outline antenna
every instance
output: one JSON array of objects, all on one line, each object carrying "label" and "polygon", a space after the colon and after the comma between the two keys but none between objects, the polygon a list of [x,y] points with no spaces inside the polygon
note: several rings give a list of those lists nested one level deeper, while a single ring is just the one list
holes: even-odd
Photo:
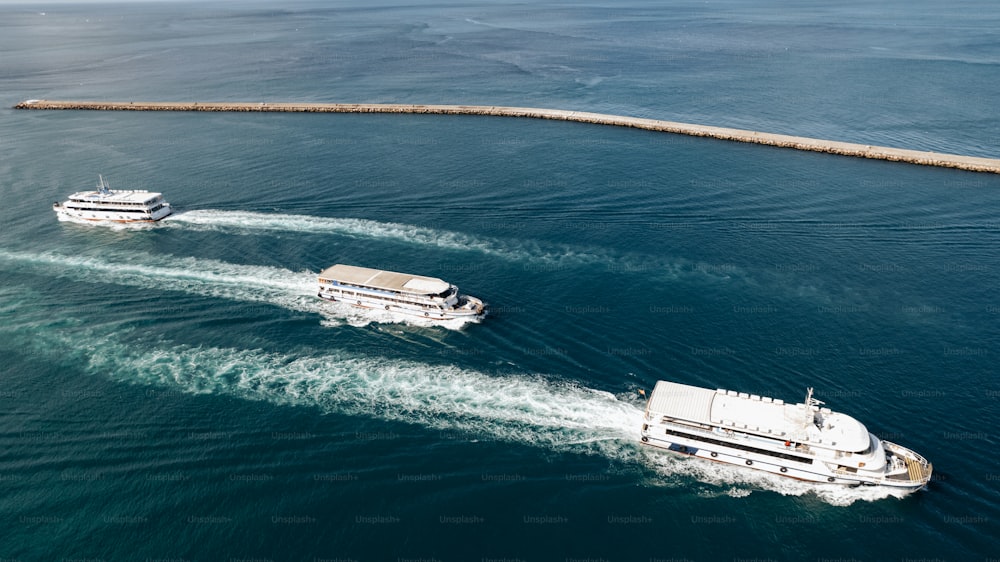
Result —
[{"label": "antenna", "polygon": [[99,193],[103,195],[108,195],[112,193],[107,183],[103,178],[103,174],[99,174],[99,180],[98,189]]},{"label": "antenna", "polygon": [[807,390],[807,394],[804,405],[803,414],[803,424],[807,426],[815,421],[815,415],[812,408],[825,403],[814,398],[813,397],[814,388],[808,386]]},{"label": "antenna", "polygon": [[816,406],[821,405],[826,403],[817,399],[813,398],[813,388],[808,386],[807,391],[806,403],[807,407]]}]

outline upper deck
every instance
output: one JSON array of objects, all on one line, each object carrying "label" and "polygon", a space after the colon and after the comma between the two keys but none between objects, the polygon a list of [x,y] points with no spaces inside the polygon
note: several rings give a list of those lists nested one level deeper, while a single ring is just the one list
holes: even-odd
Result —
[{"label": "upper deck", "polygon": [[342,284],[416,295],[442,295],[450,291],[452,285],[438,278],[428,277],[341,264],[336,264],[322,271],[319,275],[321,281],[335,281]]},{"label": "upper deck", "polygon": [[142,205],[151,205],[161,198],[161,193],[142,190],[130,190],[110,191],[104,192],[96,190],[73,193],[69,197],[69,201],[84,203],[109,204]]},{"label": "upper deck", "polygon": [[650,397],[647,411],[650,420],[665,416],[672,419],[725,428],[753,434],[811,444],[817,446],[855,452],[866,450],[872,442],[865,426],[850,416],[812,405],[801,404],[785,404],[782,400],[721,389],[712,390],[666,381],[658,381]]}]

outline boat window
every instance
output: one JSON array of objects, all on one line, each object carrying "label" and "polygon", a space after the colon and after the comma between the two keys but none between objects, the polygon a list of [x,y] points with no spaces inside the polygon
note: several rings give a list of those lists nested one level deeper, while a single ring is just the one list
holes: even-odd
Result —
[{"label": "boat window", "polygon": [[725,441],[678,431],[667,428],[665,432],[668,435],[673,435],[712,444],[746,451],[807,464],[813,464],[813,460],[796,455],[768,450],[729,441]]}]

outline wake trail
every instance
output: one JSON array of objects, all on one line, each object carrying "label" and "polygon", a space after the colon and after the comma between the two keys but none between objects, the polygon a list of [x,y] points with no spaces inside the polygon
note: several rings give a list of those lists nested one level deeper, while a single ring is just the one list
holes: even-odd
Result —
[{"label": "wake trail", "polygon": [[[692,480],[710,485],[700,495],[746,497],[761,489],[789,496],[813,495],[834,506],[906,495],[890,489],[857,488],[801,482],[771,474],[652,450],[638,445],[644,408],[634,393],[623,396],[533,374],[492,375],[451,365],[429,365],[416,362],[364,357],[338,352],[326,352],[316,355],[290,355],[251,350],[186,347],[137,351],[121,344],[118,348],[90,359],[90,368],[96,372],[111,373],[122,381],[176,387],[191,393],[220,393],[279,404],[317,407],[325,412],[364,416],[388,421],[410,423],[446,432],[452,438],[522,444],[554,451],[598,455],[625,465],[640,465],[649,471],[643,480],[651,486],[690,487]],[[99,345],[119,345],[110,340]]]},{"label": "wake trail", "polygon": [[182,224],[198,229],[240,234],[256,234],[270,232],[287,232],[332,234],[356,238],[388,240],[452,250],[477,252],[511,261],[536,261],[546,263],[585,263],[598,261],[607,257],[584,250],[561,246],[545,249],[535,243],[514,243],[449,231],[391,222],[383,222],[364,219],[325,217],[275,213],[263,213],[243,211],[205,210],[194,210],[172,215],[163,221],[166,225]]},{"label": "wake trail", "polygon": [[68,256],[50,252],[40,253],[0,251],[0,260],[59,277],[88,282],[98,282],[150,290],[177,291],[189,294],[245,302],[265,303],[294,311],[321,315],[323,325],[336,326],[345,322],[354,326],[363,326],[372,322],[391,323],[405,323],[423,327],[438,326],[458,331],[478,319],[458,319],[441,322],[378,310],[361,309],[343,303],[323,301],[317,297],[317,273],[306,271],[297,272],[278,267],[236,264],[217,260],[138,253],[105,253],[100,257],[81,255]]},{"label": "wake trail", "polygon": [[205,209],[177,213],[161,221],[164,226],[247,235],[286,232],[335,235],[361,239],[382,240],[454,251],[477,253],[511,262],[526,264],[525,268],[543,270],[570,267],[602,266],[610,272],[622,273],[639,272],[646,274],[660,272],[672,276],[690,274],[719,278],[728,278],[739,271],[728,271],[721,275],[715,274],[710,266],[679,260],[670,261],[651,256],[621,255],[601,248],[577,246],[566,244],[548,244],[530,240],[509,240],[479,236],[394,222],[383,222],[364,219],[325,217],[291,214],[217,210]]},{"label": "wake trail", "polygon": [[45,302],[21,289],[0,290],[0,315],[9,320],[0,325],[3,340],[37,357],[69,363],[91,375],[107,377],[122,383],[164,387],[190,394],[220,394],[279,405],[313,407],[325,412],[410,424],[441,431],[451,439],[519,444],[553,451],[594,455],[614,461],[620,467],[640,467],[640,480],[649,487],[691,488],[693,481],[705,486],[698,495],[743,497],[762,489],[792,496],[813,495],[831,505],[849,505],[857,500],[871,501],[894,495],[891,491],[874,488],[853,489],[800,482],[765,473],[675,455],[642,447],[639,441],[644,405],[633,391],[620,395],[533,373],[491,374],[451,364],[431,364],[338,350],[305,348],[288,352],[177,344],[162,340],[138,343],[129,341],[134,331],[109,325],[98,328],[75,325],[67,328],[62,318],[54,318]]}]

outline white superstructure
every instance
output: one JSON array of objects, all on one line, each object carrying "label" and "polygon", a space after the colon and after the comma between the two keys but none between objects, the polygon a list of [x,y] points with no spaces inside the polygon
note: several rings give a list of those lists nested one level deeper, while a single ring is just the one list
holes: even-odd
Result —
[{"label": "white superstructure", "polygon": [[683,454],[748,467],[802,480],[850,485],[886,486],[915,490],[927,485],[932,473],[932,464],[913,451],[876,437],[861,423],[850,416],[832,411],[813,398],[811,387],[804,403],[786,404],[782,400],[721,389],[713,390],[660,380],[650,395],[641,434],[641,443]]},{"label": "white superstructure", "polygon": [[319,297],[327,300],[344,302],[355,306],[409,314],[435,320],[482,317],[486,311],[483,301],[474,297],[459,294],[456,286],[437,278],[420,276],[341,264],[336,264],[322,271],[319,276]]},{"label": "white superstructure", "polygon": [[96,190],[78,192],[71,195],[67,201],[54,203],[53,209],[61,219],[120,222],[150,222],[159,220],[171,214],[172,210],[169,204],[163,198],[161,193],[139,190],[111,190],[103,177],[99,175],[99,182]]}]

